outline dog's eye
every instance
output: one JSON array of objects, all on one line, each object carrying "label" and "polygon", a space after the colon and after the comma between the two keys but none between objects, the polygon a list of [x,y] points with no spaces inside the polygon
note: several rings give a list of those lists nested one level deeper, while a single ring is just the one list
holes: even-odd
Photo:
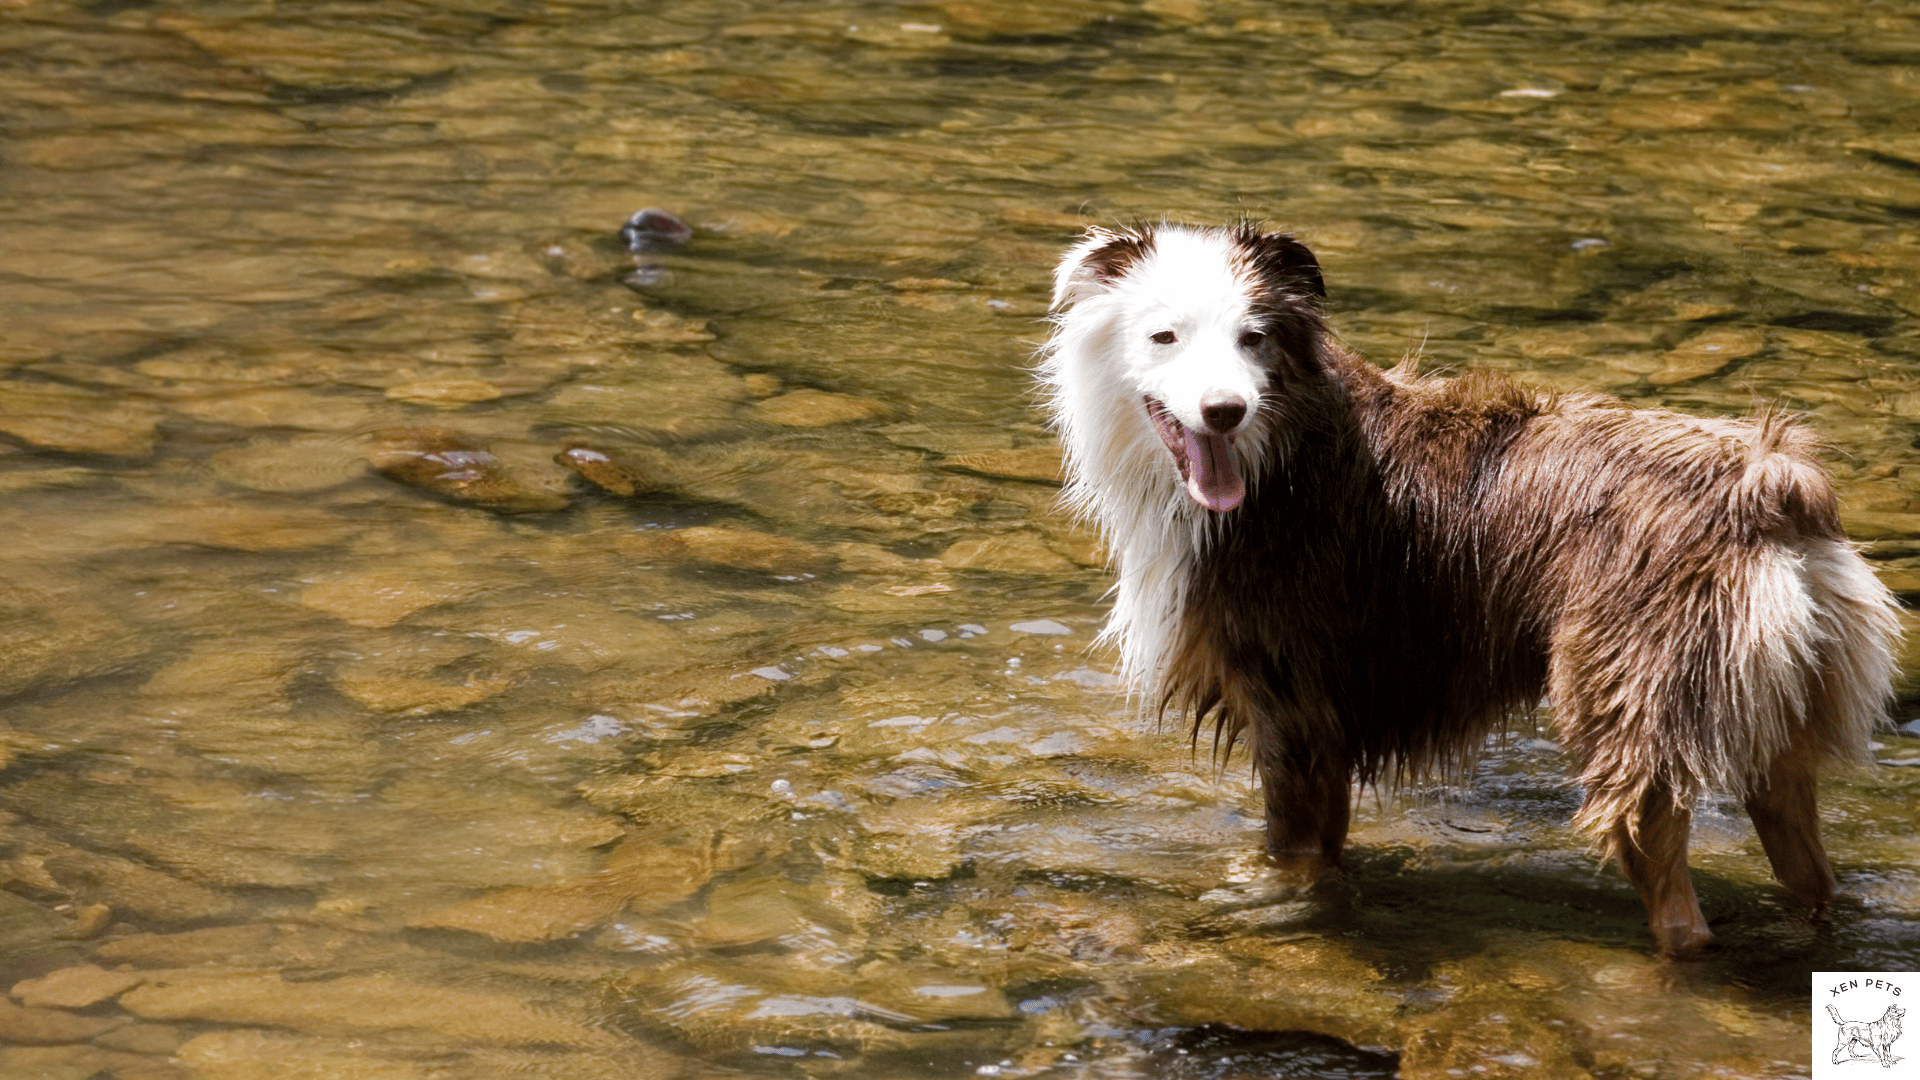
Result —
[{"label": "dog's eye", "polygon": [[1259,347],[1264,340],[1265,336],[1261,331],[1247,331],[1240,336],[1239,343],[1241,347],[1250,349]]},{"label": "dog's eye", "polygon": [[1177,339],[1177,335],[1172,331],[1160,331],[1151,335],[1151,340],[1157,344],[1166,345],[1173,344]]}]

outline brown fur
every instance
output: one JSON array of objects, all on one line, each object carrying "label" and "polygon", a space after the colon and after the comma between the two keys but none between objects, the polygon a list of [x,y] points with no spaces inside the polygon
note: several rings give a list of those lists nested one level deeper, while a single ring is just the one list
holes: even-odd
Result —
[{"label": "brown fur", "polygon": [[1694,800],[1714,788],[1742,796],[1779,879],[1809,904],[1825,905],[1836,886],[1818,835],[1815,770],[1824,759],[1862,760],[1868,728],[1880,717],[1889,678],[1890,601],[1847,544],[1812,434],[1776,413],[1750,421],[1698,419],[1593,395],[1531,390],[1498,377],[1422,378],[1407,366],[1384,372],[1333,344],[1317,311],[1319,280],[1290,249],[1275,249],[1267,301],[1295,332],[1270,334],[1264,428],[1273,463],[1237,509],[1222,516],[1194,567],[1174,643],[1160,671],[1159,705],[1214,722],[1216,744],[1246,740],[1264,786],[1270,854],[1283,865],[1313,876],[1337,869],[1348,826],[1350,781],[1387,782],[1467,767],[1488,732],[1546,698],[1587,797],[1575,823],[1606,845],[1643,897],[1662,948],[1685,955],[1711,941],[1686,871],[1687,834]]}]

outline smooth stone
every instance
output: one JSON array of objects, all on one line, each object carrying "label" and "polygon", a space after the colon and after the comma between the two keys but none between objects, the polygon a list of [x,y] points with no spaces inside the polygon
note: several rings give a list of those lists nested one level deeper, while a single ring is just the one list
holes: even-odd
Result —
[{"label": "smooth stone", "polygon": [[940,557],[940,563],[950,569],[974,569],[1007,573],[1040,574],[1063,573],[1077,571],[1078,567],[1073,561],[1051,549],[1040,538],[1029,533],[1021,532],[972,537],[956,541]]},{"label": "smooth stone", "polygon": [[589,672],[639,657],[670,670],[689,654],[690,642],[670,624],[654,617],[591,602],[576,597],[552,596],[502,602],[487,606],[462,607],[420,618],[418,624],[482,638],[541,662],[571,665]]},{"label": "smooth stone", "polygon": [[209,459],[214,475],[223,481],[258,491],[281,493],[305,493],[326,490],[355,480],[362,475],[362,454],[352,441],[342,437],[304,436],[286,440],[262,438],[243,446],[218,452]]},{"label": "smooth stone", "polygon": [[133,1022],[114,1029],[91,1040],[94,1044],[106,1049],[160,1057],[169,1057],[190,1039],[188,1033],[180,1028],[169,1025]]},{"label": "smooth stone", "polygon": [[12,996],[30,1008],[54,1007],[68,1009],[81,1009],[115,997],[143,981],[144,976],[137,972],[125,971],[112,972],[90,964],[55,971],[39,978],[19,982],[11,990]]},{"label": "smooth stone", "polygon": [[237,967],[264,962],[293,966],[324,966],[336,962],[357,937],[339,930],[308,926],[242,923],[171,933],[139,933],[104,940],[95,947],[95,958],[113,962],[129,962],[163,967],[228,966]]},{"label": "smooth stone", "polygon": [[1755,354],[1765,346],[1765,336],[1758,330],[1740,327],[1712,328],[1688,339],[1663,355],[1661,368],[1648,376],[1646,381],[1655,386],[1675,384],[1715,373],[1734,360]]},{"label": "smooth stone", "polygon": [[[732,568],[778,574],[816,574],[830,569],[835,562],[832,553],[804,541],[768,533],[735,528],[702,527],[627,535],[660,543],[662,553]],[[623,547],[616,540],[616,547],[624,551],[640,549]]]},{"label": "smooth stone", "polygon": [[154,542],[254,552],[290,551],[338,543],[358,534],[363,526],[326,510],[299,506],[263,505],[259,500],[185,500],[148,515],[144,535]]},{"label": "smooth stone", "polygon": [[7,658],[0,668],[0,696],[12,696],[33,687],[55,685],[125,669],[152,646],[106,610],[65,595],[52,593],[15,581],[0,581],[0,656]]},{"label": "smooth stone", "polygon": [[166,1060],[84,1044],[39,1046],[0,1046],[0,1076],[22,1080],[93,1080],[100,1077],[111,1077],[115,1080],[188,1080]]},{"label": "smooth stone", "polygon": [[302,605],[331,615],[353,625],[371,628],[387,628],[416,612],[442,604],[462,601],[483,590],[478,582],[447,579],[431,570],[402,566],[388,566],[352,573],[306,587],[298,599]]},{"label": "smooth stone", "polygon": [[586,1049],[616,1049],[631,1045],[627,1039],[592,1024],[576,1020],[531,1003],[518,994],[453,989],[382,974],[360,974],[315,981],[288,981],[277,971],[179,969],[148,971],[148,982],[121,995],[122,1008],[145,1019],[279,1027],[317,1035],[345,1036],[382,1031],[426,1032],[483,1045],[551,1044]]},{"label": "smooth stone", "polygon": [[247,1029],[201,1033],[178,1048],[177,1059],[191,1071],[192,1080],[448,1080],[455,1077],[515,1078],[519,1080],[630,1080],[684,1076],[683,1062],[672,1055],[631,1039],[619,1047],[600,1048],[590,1055],[500,1048],[435,1046],[428,1052],[403,1035],[389,1042],[357,1036],[332,1038]]},{"label": "smooth stone", "polygon": [[44,949],[48,941],[57,935],[62,925],[58,916],[39,905],[8,891],[0,890],[0,957],[25,955]]},{"label": "smooth stone", "polygon": [[473,706],[497,696],[512,687],[512,680],[507,678],[472,680],[462,683],[448,683],[436,679],[341,673],[333,677],[333,686],[372,712],[405,716],[415,716],[452,712]]},{"label": "smooth stone", "polygon": [[1848,535],[1853,539],[1861,541],[1894,540],[1920,536],[1920,514],[1885,511],[1862,511],[1842,511],[1842,522]]},{"label": "smooth stone", "polygon": [[764,421],[790,427],[818,427],[879,417],[893,410],[886,403],[866,398],[811,389],[799,389],[762,400],[753,406],[754,415]]},{"label": "smooth stone", "polygon": [[[539,409],[544,420],[586,428],[623,429],[691,439],[721,434],[739,428],[738,404],[752,396],[741,377],[711,357],[656,350],[648,353],[644,374],[631,365],[584,374],[554,392]],[[645,315],[630,324],[629,335],[677,337],[696,335],[696,330],[672,322],[650,328]]]},{"label": "smooth stone", "polygon": [[121,1018],[82,1016],[58,1009],[40,1008],[24,1006],[6,998],[0,998],[0,1043],[43,1045],[82,1042],[108,1031],[124,1022]]},{"label": "smooth stone", "polygon": [[376,445],[368,452],[368,461],[376,470],[394,481],[460,501],[503,512],[547,512],[564,508],[568,501],[564,493],[526,485],[485,446],[451,429],[420,427],[389,429],[376,434]]},{"label": "smooth stone", "polygon": [[655,829],[629,837],[610,851],[598,873],[554,884],[499,890],[437,911],[412,922],[415,927],[463,930],[507,942],[553,941],[603,925],[628,906],[655,907],[679,902],[707,885],[713,873],[709,833],[699,830],[688,833]]},{"label": "smooth stone", "polygon": [[941,464],[993,476],[1013,479],[1058,483],[1064,478],[1064,464],[1060,448],[1054,445],[1015,449],[971,451],[948,456]]},{"label": "smooth stone", "polygon": [[90,940],[97,937],[111,926],[114,914],[111,906],[103,903],[94,903],[79,907],[73,914],[72,921],[54,936],[62,939],[79,941]]},{"label": "smooth stone", "polygon": [[177,923],[237,915],[240,905],[226,894],[114,855],[70,849],[44,858],[45,869],[64,887],[85,894],[102,894],[115,910],[160,923]]},{"label": "smooth stone", "polygon": [[715,335],[705,321],[681,317],[665,310],[635,309],[629,318],[636,328],[627,335],[639,344],[691,344],[715,340]]},{"label": "smooth stone", "polygon": [[36,447],[74,453],[94,453],[124,457],[141,457],[152,452],[162,411],[145,401],[53,383],[0,380],[0,432]]},{"label": "smooth stone", "polygon": [[470,404],[495,400],[503,396],[503,390],[492,382],[475,379],[441,379],[413,381],[390,387],[384,392],[387,400],[443,408],[458,408]]},{"label": "smooth stone", "polygon": [[625,908],[629,898],[628,892],[599,879],[582,882],[501,890],[432,913],[409,923],[418,928],[462,930],[499,941],[519,943],[553,941],[601,926]]},{"label": "smooth stone", "polygon": [[656,469],[651,469],[633,453],[611,453],[586,445],[573,445],[557,454],[554,460],[602,489],[624,497],[664,490],[668,485],[660,478]]}]

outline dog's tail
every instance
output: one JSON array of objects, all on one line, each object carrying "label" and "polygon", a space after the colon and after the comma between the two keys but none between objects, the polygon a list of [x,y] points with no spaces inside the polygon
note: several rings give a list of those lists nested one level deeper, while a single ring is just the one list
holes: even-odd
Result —
[{"label": "dog's tail", "polygon": [[1847,1022],[1839,1013],[1836,1006],[1830,1003],[1826,1007],[1835,1024],[1844,1024]]},{"label": "dog's tail", "polygon": [[1744,468],[1728,489],[1728,510],[1745,543],[1789,525],[1832,538],[1844,536],[1838,513],[1838,503],[1829,480],[1814,456],[1820,444],[1817,438],[1786,413],[1770,409],[1755,418],[1756,428],[1749,442]]}]

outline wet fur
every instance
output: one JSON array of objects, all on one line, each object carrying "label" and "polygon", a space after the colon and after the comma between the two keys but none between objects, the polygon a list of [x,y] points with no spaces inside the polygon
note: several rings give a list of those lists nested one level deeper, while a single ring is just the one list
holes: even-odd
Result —
[{"label": "wet fur", "polygon": [[[1818,836],[1815,771],[1824,760],[1866,761],[1868,732],[1882,719],[1893,671],[1894,603],[1846,539],[1811,433],[1777,413],[1750,420],[1692,418],[1592,394],[1534,390],[1498,377],[1423,378],[1409,364],[1384,372],[1337,345],[1319,312],[1323,288],[1314,257],[1292,237],[1242,227],[1091,230],[1056,272],[1056,329],[1040,368],[1069,461],[1068,499],[1102,526],[1119,578],[1106,636],[1147,705],[1213,722],[1216,744],[1246,740],[1265,791],[1270,854],[1311,877],[1336,869],[1347,828],[1351,782],[1392,782],[1468,768],[1487,733],[1546,699],[1587,796],[1574,822],[1617,858],[1647,903],[1657,937],[1668,952],[1693,953],[1710,940],[1684,865],[1691,806],[1710,789],[1743,797],[1780,880],[1810,904],[1825,905],[1836,887]],[[1249,318],[1267,332],[1257,353],[1258,408],[1232,446],[1249,490],[1237,508],[1217,514],[1194,504],[1140,407],[1142,380],[1165,380],[1136,350],[1146,308],[1165,320],[1164,282],[1200,279],[1236,292],[1193,319]]]}]

